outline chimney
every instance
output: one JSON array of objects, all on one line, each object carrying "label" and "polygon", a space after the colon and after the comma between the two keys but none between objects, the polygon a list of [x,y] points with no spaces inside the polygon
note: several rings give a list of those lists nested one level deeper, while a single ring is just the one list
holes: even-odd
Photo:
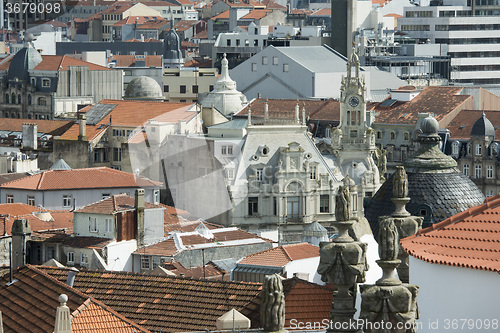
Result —
[{"label": "chimney", "polygon": [[87,140],[86,131],[86,115],[82,113],[80,113],[78,114],[79,124],[79,131],[78,140],[81,141],[85,141]]},{"label": "chimney", "polygon": [[135,190],[135,205],[137,220],[137,241],[138,247],[140,247],[144,246],[144,227],[145,195],[145,190],[143,189],[139,189]]},{"label": "chimney", "polygon": [[266,120],[270,119],[269,118],[268,103],[267,98],[266,101],[264,108],[264,119]]},{"label": "chimney", "polygon": [[295,122],[299,123],[300,122],[299,117],[299,112],[300,106],[299,108],[299,103],[298,98],[296,103],[295,110]]},{"label": "chimney", "polygon": [[37,148],[37,124],[33,124],[25,123],[27,124],[22,124],[22,148],[36,150]]},{"label": "chimney", "polygon": [[54,329],[54,333],[72,333],[71,322],[70,308],[65,304],[68,300],[68,296],[64,294],[61,294],[58,299],[60,303],[56,310],[56,315]]},{"label": "chimney", "polygon": [[31,238],[31,233],[30,224],[27,219],[16,219],[13,224],[12,229],[12,268],[15,269],[25,266],[26,262],[27,248],[27,243]]},{"label": "chimney", "polygon": [[73,287],[75,278],[77,273],[80,271],[74,267],[72,267],[68,273],[68,275],[66,283],[68,286]]}]

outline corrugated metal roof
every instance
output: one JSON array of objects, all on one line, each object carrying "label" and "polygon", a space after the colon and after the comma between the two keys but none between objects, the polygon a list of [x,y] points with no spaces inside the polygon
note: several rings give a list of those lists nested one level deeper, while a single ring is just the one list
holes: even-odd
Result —
[{"label": "corrugated metal roof", "polygon": [[296,61],[308,69],[313,72],[319,72],[323,73],[328,72],[345,72],[347,59],[342,55],[336,51],[326,46],[297,46],[293,47],[276,47],[276,50]]}]

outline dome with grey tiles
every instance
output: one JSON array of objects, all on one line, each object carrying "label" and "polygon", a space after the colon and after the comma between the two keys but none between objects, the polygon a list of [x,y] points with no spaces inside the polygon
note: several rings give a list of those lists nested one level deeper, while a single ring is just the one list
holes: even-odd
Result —
[{"label": "dome with grey tiles", "polygon": [[[412,215],[424,216],[424,227],[437,223],[469,208],[481,204],[484,200],[484,196],[477,186],[466,176],[458,170],[456,161],[451,157],[444,154],[438,147],[441,139],[437,133],[437,124],[432,120],[423,121],[422,132],[419,138],[420,148],[415,154],[408,158],[404,164],[408,177],[408,187],[410,200],[406,207]],[[365,210],[365,216],[369,222],[375,237],[378,233],[378,220],[380,216],[387,216],[394,212],[395,207],[391,200],[393,183],[393,175],[390,175],[370,201]]]},{"label": "dome with grey tiles", "polygon": [[134,79],[128,84],[126,89],[124,98],[127,99],[153,100],[160,100],[164,98],[161,88],[157,81],[149,77],[145,76],[141,76]]},{"label": "dome with grey tiles", "polygon": [[483,112],[480,118],[476,120],[476,121],[473,126],[471,132],[471,136],[475,136],[484,137],[488,136],[492,138],[493,141],[495,137],[495,131],[494,127],[491,122],[486,116],[484,112]]},{"label": "dome with grey tiles", "polygon": [[29,75],[29,70],[34,69],[37,65],[41,63],[43,59],[41,55],[34,47],[32,42],[33,38],[32,34],[27,34],[25,41],[25,46],[19,51],[15,54],[11,61],[9,66],[8,77],[9,81],[24,81],[28,79]]}]

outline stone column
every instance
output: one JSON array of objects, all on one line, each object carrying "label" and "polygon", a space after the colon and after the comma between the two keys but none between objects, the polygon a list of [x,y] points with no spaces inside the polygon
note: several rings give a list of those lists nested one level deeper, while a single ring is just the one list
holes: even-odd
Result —
[{"label": "stone column", "polygon": [[[402,239],[414,234],[422,227],[423,217],[419,217],[411,216],[404,206],[411,200],[408,196],[408,182],[407,175],[403,166],[397,166],[393,179],[393,198],[391,199],[395,206],[395,210],[391,215],[392,218],[397,229],[399,239]],[[409,283],[409,256],[399,245],[398,258],[401,262],[397,267],[398,274],[400,279],[403,283]]]},{"label": "stone column", "polygon": [[361,306],[360,319],[363,320],[363,331],[366,333],[384,332],[399,333],[412,333],[416,332],[416,319],[418,319],[417,300],[418,286],[405,284],[400,281],[395,272],[397,266],[401,263],[398,258],[399,246],[399,241],[398,230],[392,217],[380,217],[379,245],[379,250],[380,260],[376,261],[383,271],[383,277],[377,281],[375,285],[361,285],[360,288],[362,301]]},{"label": "stone column", "polygon": [[320,242],[320,262],[318,268],[318,272],[322,277],[322,281],[334,284],[337,292],[334,296],[332,304],[332,309],[330,313],[330,325],[327,330],[329,332],[358,332],[359,330],[354,319],[354,315],[356,311],[355,304],[355,295],[357,288],[357,283],[364,282],[364,276],[365,272],[368,268],[366,261],[366,254],[367,244],[355,241],[350,237],[348,231],[357,220],[352,219],[351,200],[351,196],[348,185],[346,186],[340,186],[339,191],[336,197],[336,205],[335,209],[336,221],[332,223],[338,229],[338,236],[331,242]]}]

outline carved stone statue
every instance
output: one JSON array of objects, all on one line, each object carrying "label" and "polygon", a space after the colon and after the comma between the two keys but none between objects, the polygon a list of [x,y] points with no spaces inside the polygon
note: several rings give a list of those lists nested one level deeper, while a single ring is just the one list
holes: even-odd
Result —
[{"label": "carved stone statue", "polygon": [[384,149],[377,148],[375,152],[375,156],[377,160],[377,165],[381,179],[385,180],[385,174],[387,171],[387,158],[388,150]]},{"label": "carved stone statue", "polygon": [[261,323],[265,332],[284,332],[285,316],[285,298],[283,290],[282,279],[278,274],[267,275],[263,284],[263,289],[261,293],[261,308],[260,306]]},{"label": "carved stone statue", "polygon": [[396,166],[396,171],[393,178],[393,197],[396,198],[407,198],[408,196],[408,179],[403,166]]},{"label": "carved stone statue", "polygon": [[342,132],[340,129],[336,128],[334,128],[331,133],[331,142],[333,146],[340,146],[341,136],[342,136]]},{"label": "carved stone statue", "polygon": [[399,248],[399,242],[398,231],[396,227],[392,218],[380,217],[379,244],[379,255],[381,260],[389,261],[392,260],[397,260]]},{"label": "carved stone statue", "polygon": [[350,218],[351,200],[349,188],[348,186],[340,186],[336,197],[335,216],[337,221],[348,221]]}]

